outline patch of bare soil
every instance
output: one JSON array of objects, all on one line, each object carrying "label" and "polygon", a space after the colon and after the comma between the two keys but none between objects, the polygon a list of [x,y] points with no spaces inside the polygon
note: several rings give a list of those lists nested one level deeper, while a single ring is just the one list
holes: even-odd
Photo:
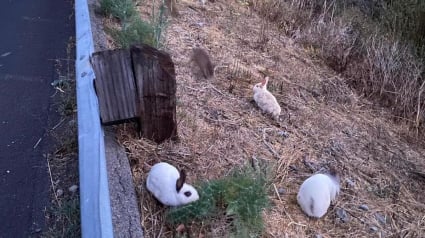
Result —
[{"label": "patch of bare soil", "polygon": [[[261,19],[246,6],[237,1],[223,1],[208,2],[204,7],[196,1],[182,0],[177,5],[180,16],[172,19],[168,27],[166,47],[175,62],[177,78],[177,112],[179,141],[156,145],[148,141],[136,139],[134,129],[129,125],[120,126],[119,140],[128,152],[140,198],[141,221],[146,237],[171,237],[175,232],[175,227],[167,227],[164,220],[165,208],[159,205],[145,189],[145,178],[152,165],[163,160],[189,171],[189,182],[218,178],[229,173],[233,167],[244,164],[254,157],[275,163],[275,175],[268,195],[273,205],[264,212],[266,227],[263,237],[309,237],[320,234],[325,237],[425,237],[425,215],[424,192],[425,152],[424,147],[407,142],[405,126],[392,123],[385,111],[373,109],[370,103],[356,95],[339,76],[318,62],[313,61],[304,50],[295,45],[270,24]],[[329,166],[335,166],[340,171],[342,191],[336,202],[322,219],[314,220],[303,214],[296,201],[296,194],[301,183],[312,174]],[[281,122],[275,122],[269,116],[262,114],[252,101],[252,86],[262,79],[262,73],[270,76],[269,90],[276,96],[282,107]],[[192,47],[206,47],[216,64],[215,77],[210,80],[203,80],[189,62]],[[227,237],[228,220],[222,219],[206,226],[195,223],[191,229],[194,237]],[[152,1],[144,1],[139,10],[144,18],[149,17]],[[278,188],[285,188],[285,193],[278,194]]]}]

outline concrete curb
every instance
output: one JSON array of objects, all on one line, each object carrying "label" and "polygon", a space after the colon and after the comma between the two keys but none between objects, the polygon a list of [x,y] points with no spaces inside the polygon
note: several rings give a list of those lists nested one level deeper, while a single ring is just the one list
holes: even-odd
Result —
[{"label": "concrete curb", "polygon": [[76,31],[76,70],[78,118],[79,167],[80,187],[81,233],[82,231],[82,237],[91,238],[101,237],[106,238],[113,237],[113,231],[107,172],[105,158],[104,135],[102,127],[101,129],[97,98],[93,86],[94,74],[89,61],[91,53],[94,51],[93,38],[90,23],[90,17],[88,7],[87,0],[75,0],[75,7]]},{"label": "concrete curb", "polygon": [[93,86],[95,75],[90,63],[90,56],[94,51],[107,50],[106,37],[102,27],[102,23],[95,15],[94,10],[97,6],[98,0],[76,0],[75,10],[76,14],[77,48],[76,68],[77,82],[77,95],[79,130],[79,142],[81,217],[82,237],[96,237],[143,238],[143,229],[140,224],[140,215],[129,162],[124,150],[116,141],[114,130],[108,130],[104,131],[100,123],[99,108],[97,98]]},{"label": "concrete curb", "polygon": [[115,136],[115,132],[105,129],[105,138],[106,158],[109,177],[110,198],[111,202],[112,218],[114,233],[114,237],[119,238],[143,238],[143,230],[140,224],[140,214],[136,196],[136,192],[133,183],[133,179],[128,159],[124,149],[117,142]]}]

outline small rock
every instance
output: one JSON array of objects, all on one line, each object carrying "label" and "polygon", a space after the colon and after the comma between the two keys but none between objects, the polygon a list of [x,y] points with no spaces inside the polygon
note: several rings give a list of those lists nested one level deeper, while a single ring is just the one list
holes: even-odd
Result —
[{"label": "small rock", "polygon": [[59,197],[63,195],[63,190],[62,189],[58,189],[56,192],[56,196]]},{"label": "small rock", "polygon": [[68,122],[68,126],[73,127],[75,124],[76,126],[76,120],[73,119]]},{"label": "small rock", "polygon": [[292,171],[297,172],[298,170],[298,168],[294,165],[289,165],[289,167]]},{"label": "small rock", "polygon": [[77,185],[72,185],[71,188],[70,186],[68,190],[71,192],[74,193],[77,191],[78,187]]},{"label": "small rock", "polygon": [[[37,223],[38,222],[33,222],[31,225],[30,229],[29,230],[31,234],[34,234],[39,233],[43,230],[40,227]],[[30,236],[28,237],[32,237],[34,236]],[[35,236],[38,237],[40,236]]]},{"label": "small rock", "polygon": [[286,190],[283,188],[279,188],[278,191],[279,195],[281,195],[285,194]]},{"label": "small rock", "polygon": [[180,224],[176,229],[176,231],[180,233],[186,230],[186,229],[184,224]]},{"label": "small rock", "polygon": [[348,186],[351,187],[355,187],[355,182],[350,179],[346,178],[348,179],[345,180]]},{"label": "small rock", "polygon": [[353,133],[350,129],[345,129],[341,131],[349,137],[352,137]]},{"label": "small rock", "polygon": [[349,221],[349,219],[348,215],[345,210],[341,208],[337,208],[336,210],[336,214],[339,219],[341,219],[342,223],[343,221],[344,223]]},{"label": "small rock", "polygon": [[370,232],[377,232],[378,230],[379,229],[375,226],[372,226],[369,228]]},{"label": "small rock", "polygon": [[279,131],[278,134],[283,137],[286,138],[290,137],[289,136],[289,133],[285,131],[281,130],[283,131]]},{"label": "small rock", "polygon": [[316,238],[322,238],[324,237],[320,234],[317,234],[313,237]]},{"label": "small rock", "polygon": [[358,207],[358,208],[364,211],[368,211],[369,209],[367,205],[363,204]]},{"label": "small rock", "polygon": [[314,90],[311,91],[312,96],[316,98],[320,96],[321,95],[318,91]]},{"label": "small rock", "polygon": [[63,195],[63,190],[62,189],[58,189],[57,191],[56,189],[56,196],[60,197],[61,196]]},{"label": "small rock", "polygon": [[7,53],[3,53],[1,56],[1,57],[5,57],[11,54],[11,52],[5,52]]},{"label": "small rock", "polygon": [[386,216],[379,214],[381,213],[376,213],[375,216],[378,221],[382,224],[385,225],[386,223]]},{"label": "small rock", "polygon": [[32,234],[40,233],[42,230],[41,228],[36,228],[32,230],[31,233]]}]

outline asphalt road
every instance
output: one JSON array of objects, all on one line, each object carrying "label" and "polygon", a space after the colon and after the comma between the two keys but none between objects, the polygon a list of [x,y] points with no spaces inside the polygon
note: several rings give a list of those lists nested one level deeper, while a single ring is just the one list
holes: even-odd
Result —
[{"label": "asphalt road", "polygon": [[0,0],[0,7],[0,151],[0,238],[7,237],[36,237],[46,228],[45,221],[45,211],[49,205],[49,198],[50,180],[47,168],[47,160],[42,155],[52,149],[51,143],[48,138],[49,122],[59,120],[58,116],[52,108],[52,97],[54,90],[50,83],[58,77],[55,64],[57,59],[61,60],[67,58],[66,49],[71,37],[75,36],[74,26],[73,3],[69,0]]}]

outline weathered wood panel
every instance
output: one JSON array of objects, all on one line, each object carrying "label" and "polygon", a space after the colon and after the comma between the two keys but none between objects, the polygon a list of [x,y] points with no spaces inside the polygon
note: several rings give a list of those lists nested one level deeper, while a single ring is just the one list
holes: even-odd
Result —
[{"label": "weathered wood panel", "polygon": [[132,65],[130,51],[125,49],[117,49],[97,52],[92,55],[91,61],[95,74],[95,87],[99,102],[101,120],[103,124],[113,124],[125,120],[137,117],[138,116],[137,103],[137,94]]},{"label": "weathered wood panel", "polygon": [[131,54],[133,62],[133,67],[139,100],[141,135],[146,138],[150,139],[159,143],[170,138],[174,140],[177,136],[176,109],[176,83],[174,63],[168,54],[147,45],[143,45],[131,46]]}]

